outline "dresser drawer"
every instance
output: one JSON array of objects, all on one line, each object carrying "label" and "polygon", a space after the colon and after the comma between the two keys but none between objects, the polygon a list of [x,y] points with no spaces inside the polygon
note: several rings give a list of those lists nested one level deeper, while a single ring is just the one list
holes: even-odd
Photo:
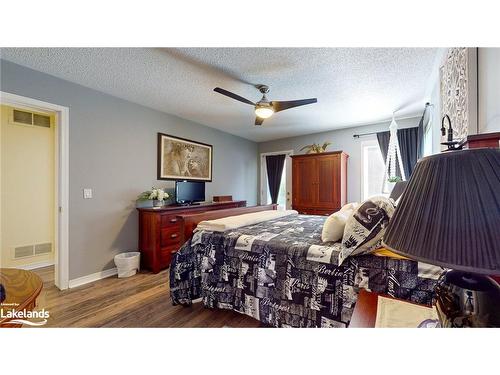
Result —
[{"label": "dresser drawer", "polygon": [[180,219],[175,215],[162,215],[161,218],[161,227],[174,226],[180,225],[180,223],[181,219]]},{"label": "dresser drawer", "polygon": [[161,230],[161,234],[160,245],[162,248],[165,247],[179,244],[181,240],[181,228],[179,225],[175,225],[177,226],[162,228]]},{"label": "dresser drawer", "polygon": [[165,249],[161,249],[158,255],[160,268],[163,269],[169,267],[171,262],[172,256],[172,252],[167,248]]},{"label": "dresser drawer", "polygon": [[173,245],[166,247],[161,248],[159,254],[159,259],[162,266],[162,268],[168,267],[170,265],[172,258],[177,251],[179,250],[180,246],[180,244],[176,244],[178,245]]}]

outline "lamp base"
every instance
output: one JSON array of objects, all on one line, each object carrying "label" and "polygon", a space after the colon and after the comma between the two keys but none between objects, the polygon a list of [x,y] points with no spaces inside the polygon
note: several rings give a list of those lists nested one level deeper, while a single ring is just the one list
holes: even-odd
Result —
[{"label": "lamp base", "polygon": [[455,270],[450,270],[443,274],[439,279],[435,289],[436,299],[435,303],[442,327],[500,327],[500,285],[488,276]]}]

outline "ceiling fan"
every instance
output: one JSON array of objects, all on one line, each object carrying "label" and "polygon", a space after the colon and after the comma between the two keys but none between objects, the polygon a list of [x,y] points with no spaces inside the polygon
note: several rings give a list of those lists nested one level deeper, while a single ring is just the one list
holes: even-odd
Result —
[{"label": "ceiling fan", "polygon": [[316,103],[318,98],[287,101],[269,101],[266,96],[269,91],[269,87],[265,85],[256,85],[257,88],[263,95],[262,99],[256,103],[255,103],[238,95],[224,89],[218,87],[214,88],[214,91],[244,103],[254,106],[256,116],[255,125],[261,125],[265,119],[271,117],[274,113],[288,109],[309,104]]}]

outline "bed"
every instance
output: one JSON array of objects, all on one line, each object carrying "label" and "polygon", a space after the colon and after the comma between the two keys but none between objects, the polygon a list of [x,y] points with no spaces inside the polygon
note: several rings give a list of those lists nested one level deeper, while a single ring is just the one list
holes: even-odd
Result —
[{"label": "bed", "polygon": [[170,284],[171,298],[174,305],[189,305],[200,298],[207,308],[229,309],[248,315],[267,325],[277,327],[347,327],[353,312],[359,290],[364,289],[423,304],[431,305],[434,287],[442,269],[407,259],[372,254],[349,257],[339,266],[338,261],[341,243],[321,243],[321,232],[325,217],[293,214],[221,232],[198,229],[174,256],[170,271]]}]

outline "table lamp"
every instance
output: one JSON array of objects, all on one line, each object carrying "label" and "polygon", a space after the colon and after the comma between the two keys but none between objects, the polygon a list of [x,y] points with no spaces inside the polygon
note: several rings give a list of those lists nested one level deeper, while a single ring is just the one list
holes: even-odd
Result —
[{"label": "table lamp", "polygon": [[419,160],[384,235],[384,245],[396,253],[418,261],[436,265],[449,269],[440,276],[435,289],[435,303],[442,327],[500,327],[500,285],[489,276],[500,275],[500,149],[492,149],[483,148],[447,152],[426,157]]}]

